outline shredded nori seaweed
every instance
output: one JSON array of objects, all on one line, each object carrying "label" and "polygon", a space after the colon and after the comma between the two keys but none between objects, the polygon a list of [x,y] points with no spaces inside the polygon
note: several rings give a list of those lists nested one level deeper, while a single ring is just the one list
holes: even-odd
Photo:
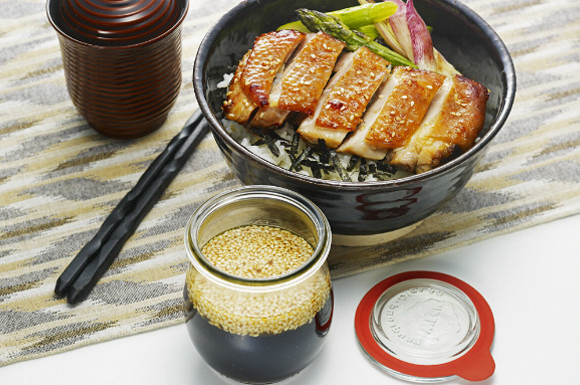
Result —
[{"label": "shredded nori seaweed", "polygon": [[381,181],[391,180],[392,178],[393,177],[389,174],[380,172],[377,172],[372,175],[378,180]]},{"label": "shredded nori seaweed", "polygon": [[372,162],[370,163],[368,163],[368,172],[371,176],[372,175],[376,174],[377,170],[377,166],[376,163]]},{"label": "shredded nori seaweed", "polygon": [[332,151],[330,153],[330,159],[335,168],[336,171],[343,181],[352,181],[349,174],[348,173],[345,169],[336,152]]},{"label": "shredded nori seaweed", "polygon": [[392,179],[397,170],[395,167],[385,162],[380,162],[370,161],[356,155],[352,155],[346,168],[337,153],[333,150],[328,148],[323,139],[318,139],[317,145],[311,146],[306,146],[305,150],[299,153],[300,149],[300,134],[294,133],[291,140],[287,140],[272,130],[267,131],[249,128],[258,138],[251,146],[266,146],[277,159],[280,155],[280,147],[282,147],[289,157],[291,162],[290,171],[301,171],[306,167],[310,169],[313,176],[317,178],[322,178],[322,173],[327,174],[336,173],[340,177],[342,181],[352,181],[351,175],[358,170],[358,181],[362,182],[371,176],[378,180],[383,181]]},{"label": "shredded nori seaweed", "polygon": [[327,147],[324,139],[318,139],[318,144],[320,155],[320,162],[324,164],[329,164],[330,160],[330,153]]},{"label": "shredded nori seaweed", "polygon": [[380,171],[393,175],[397,172],[397,170],[394,166],[384,162],[378,162],[377,165],[377,169]]},{"label": "shredded nori seaweed", "polygon": [[356,155],[352,155],[352,156],[347,167],[347,171],[350,172],[352,172],[355,168],[359,162],[360,158],[360,157]]},{"label": "shredded nori seaweed", "polygon": [[366,179],[368,175],[368,171],[367,162],[365,158],[361,158],[360,162],[358,180],[360,182],[364,182]]},{"label": "shredded nori seaweed", "polygon": [[313,155],[311,152],[309,159],[305,159],[305,160],[301,162],[301,164],[312,169],[317,169],[325,172],[328,173],[335,171],[335,169],[333,165],[327,164],[323,164],[321,163],[312,156]]},{"label": "shredded nori seaweed", "polygon": [[254,146],[261,146],[267,144],[267,142],[268,142],[266,137],[262,137],[255,142],[250,145]]},{"label": "shredded nori seaweed", "polygon": [[267,143],[268,148],[269,148],[273,155],[274,155],[277,157],[281,156],[280,155],[280,151],[275,142],[275,140],[272,140]]},{"label": "shredded nori seaweed", "polygon": [[[272,131],[270,132],[258,134],[261,137],[251,145],[255,146],[259,146],[266,145],[270,151],[276,158],[280,156],[280,150],[276,142],[278,142],[283,145],[287,142],[281,137],[277,134]],[[256,131],[253,132],[256,133]]]},{"label": "shredded nori seaweed", "polygon": [[295,170],[300,171],[296,168],[311,154],[312,150],[312,147],[308,146],[292,164],[290,168],[290,171]]},{"label": "shredded nori seaweed", "polygon": [[290,150],[290,154],[295,157],[296,157],[297,152],[300,139],[300,133],[299,135],[296,131],[293,136],[291,145]]}]

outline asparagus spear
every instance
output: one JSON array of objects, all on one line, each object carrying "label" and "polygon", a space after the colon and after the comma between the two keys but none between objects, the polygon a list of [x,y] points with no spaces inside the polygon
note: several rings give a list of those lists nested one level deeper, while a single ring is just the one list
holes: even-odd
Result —
[{"label": "asparagus spear", "polygon": [[[382,37],[380,33],[374,24],[365,25],[355,28],[350,28],[356,31],[360,32],[366,35],[373,40],[377,38]],[[295,21],[297,22],[292,22],[284,25],[278,28],[277,30],[291,29],[299,31],[305,33],[310,33],[311,31],[300,21]],[[328,13],[330,16],[331,12]]]},{"label": "asparagus spear", "polygon": [[[328,15],[334,16],[341,20],[346,25],[350,28],[358,30],[361,27],[371,26],[387,18],[395,13],[397,9],[397,5],[390,1],[380,3],[370,3],[354,7],[347,8],[335,11],[328,12]],[[277,29],[279,30],[286,29],[294,29],[303,32],[308,33],[309,31],[300,20],[283,25]]]},{"label": "asparagus spear", "polygon": [[[356,31],[360,32],[368,36],[373,40],[377,38],[382,37],[380,33],[374,24],[365,25],[355,28],[350,28]],[[292,22],[284,25],[278,28],[277,30],[291,29],[299,31],[305,33],[310,33],[311,31],[300,21],[295,21],[297,22]],[[332,14],[330,11],[328,14]],[[349,25],[345,23],[347,26]]]},{"label": "asparagus spear", "polygon": [[359,32],[351,30],[342,22],[338,18],[316,11],[302,8],[297,10],[299,18],[306,27],[311,31],[315,32],[322,31],[338,39],[343,41],[347,44],[346,48],[352,51],[364,46],[376,54],[384,58],[394,65],[402,65],[417,68],[412,62],[400,55],[392,51],[386,47],[374,41],[367,36]]}]

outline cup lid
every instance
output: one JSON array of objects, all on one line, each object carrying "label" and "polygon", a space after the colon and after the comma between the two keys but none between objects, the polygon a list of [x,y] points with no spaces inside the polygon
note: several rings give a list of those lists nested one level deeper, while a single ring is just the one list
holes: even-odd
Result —
[{"label": "cup lid", "polygon": [[490,352],[494,334],[494,320],[490,307],[482,296],[472,287],[457,278],[441,273],[422,271],[411,271],[392,276],[374,286],[363,298],[358,306],[355,318],[355,328],[360,345],[369,358],[386,371],[399,378],[414,382],[432,383],[445,381],[458,377],[471,381],[480,381],[488,378],[494,373],[495,365]]},{"label": "cup lid", "polygon": [[89,44],[104,46],[123,46],[132,45],[148,41],[164,34],[178,24],[185,15],[188,5],[187,0],[49,0],[47,4],[48,17],[55,28],[68,37]]}]

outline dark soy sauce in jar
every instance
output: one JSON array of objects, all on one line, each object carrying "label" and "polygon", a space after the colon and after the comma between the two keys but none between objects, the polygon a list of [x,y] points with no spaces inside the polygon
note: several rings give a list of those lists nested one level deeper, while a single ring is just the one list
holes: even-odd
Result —
[{"label": "dark soy sauce in jar", "polygon": [[255,383],[267,383],[281,381],[301,371],[313,361],[324,345],[324,338],[327,334],[332,320],[333,304],[332,291],[324,306],[316,315],[314,320],[295,329],[272,335],[264,334],[258,336],[240,335],[227,332],[209,323],[207,319],[198,313],[189,299],[185,288],[184,293],[187,330],[197,350],[207,363],[215,370],[226,377],[240,382]]}]

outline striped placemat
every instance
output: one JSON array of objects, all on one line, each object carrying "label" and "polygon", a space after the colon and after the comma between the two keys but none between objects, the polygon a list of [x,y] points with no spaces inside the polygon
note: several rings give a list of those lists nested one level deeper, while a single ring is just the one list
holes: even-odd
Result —
[{"label": "striped placemat", "polygon": [[[43,0],[1,1],[0,24],[0,228],[0,365],[61,352],[84,345],[182,322],[182,292],[187,261],[182,244],[183,227],[194,208],[216,193],[238,185],[222,159],[212,137],[206,138],[128,243],[117,260],[85,302],[73,308],[53,295],[54,282],[64,268],[98,229],[103,220],[197,107],[190,79],[196,50],[205,32],[236,0],[192,1],[183,31],[183,85],[178,101],[164,127],[143,139],[124,141],[108,139],[95,133],[76,112],[67,94],[57,38],[47,20]],[[456,198],[407,235],[388,244],[357,249],[335,248],[329,263],[335,278],[406,259],[422,257],[525,227],[580,212],[580,21],[580,3],[575,0],[464,0],[496,29],[511,51],[518,73],[518,94],[510,118],[469,184]]]}]

